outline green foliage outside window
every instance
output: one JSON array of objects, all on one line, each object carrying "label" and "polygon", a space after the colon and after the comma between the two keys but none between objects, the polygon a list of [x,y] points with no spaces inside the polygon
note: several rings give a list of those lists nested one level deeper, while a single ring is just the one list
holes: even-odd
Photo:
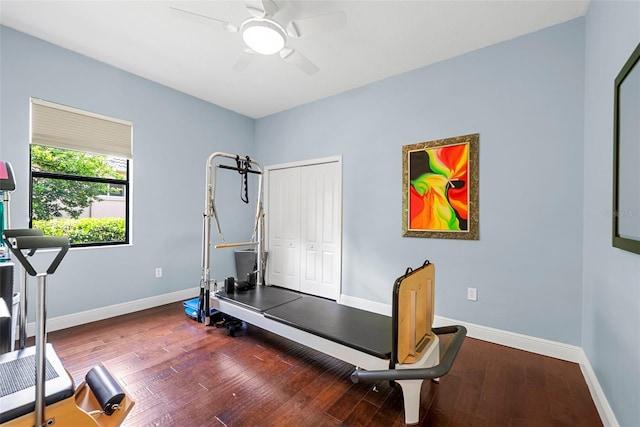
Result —
[{"label": "green foliage outside window", "polygon": [[[102,183],[44,178],[34,178],[32,194],[32,219],[37,220],[49,220],[62,217],[66,215],[72,218],[78,218],[87,207],[99,200],[99,196],[110,194],[121,190]],[[106,156],[97,155],[37,145],[31,145],[31,154],[32,170],[46,172],[88,177],[107,178],[122,178],[122,174],[114,169],[109,163]]]},{"label": "green foliage outside window", "polygon": [[68,236],[70,240],[73,244],[80,244],[100,242],[122,242],[125,238],[125,218],[81,218],[79,219],[58,219],[47,221],[43,221],[33,220],[33,227],[43,230],[45,235],[52,236]]},{"label": "green foliage outside window", "polygon": [[[40,229],[48,236],[68,236],[72,245],[76,245],[127,242],[126,224],[126,217],[93,218],[79,218],[87,209],[106,196],[124,196],[126,185],[126,172],[116,169],[117,165],[124,160],[110,159],[105,156],[33,144],[31,148],[32,188],[31,209],[32,227]],[[125,159],[122,167],[127,171],[128,165]]]}]

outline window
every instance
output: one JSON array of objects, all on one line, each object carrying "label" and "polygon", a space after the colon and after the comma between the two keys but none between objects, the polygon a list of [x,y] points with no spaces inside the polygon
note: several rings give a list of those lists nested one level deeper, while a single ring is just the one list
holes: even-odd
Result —
[{"label": "window", "polygon": [[31,133],[30,156],[31,165],[30,206],[31,227],[44,230],[44,235],[65,235],[69,237],[72,246],[97,246],[129,243],[130,169],[132,124],[128,122],[37,99],[31,99]]}]

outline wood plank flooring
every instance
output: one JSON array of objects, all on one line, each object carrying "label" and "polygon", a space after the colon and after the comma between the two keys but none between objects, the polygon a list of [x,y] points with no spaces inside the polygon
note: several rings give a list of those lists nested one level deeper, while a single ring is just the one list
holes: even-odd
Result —
[{"label": "wood plank flooring", "polygon": [[[180,302],[51,333],[48,337],[76,382],[80,383],[91,367],[101,361],[118,378],[136,403],[124,426],[402,426],[404,418],[401,389],[390,386],[388,382],[352,384],[349,378],[353,366],[250,325],[245,336],[233,338],[227,335],[226,330],[206,327],[186,317]],[[578,365],[473,339],[467,338],[450,373],[437,384],[426,381],[422,388],[420,421],[423,426],[595,426],[602,425]]]}]

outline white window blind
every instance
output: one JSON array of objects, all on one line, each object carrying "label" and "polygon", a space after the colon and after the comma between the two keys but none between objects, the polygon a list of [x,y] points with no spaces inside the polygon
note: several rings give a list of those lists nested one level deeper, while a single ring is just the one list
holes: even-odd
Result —
[{"label": "white window blind", "polygon": [[116,157],[132,159],[132,122],[117,119],[38,99],[31,98],[31,114],[32,134],[31,143],[65,149],[103,154]]}]

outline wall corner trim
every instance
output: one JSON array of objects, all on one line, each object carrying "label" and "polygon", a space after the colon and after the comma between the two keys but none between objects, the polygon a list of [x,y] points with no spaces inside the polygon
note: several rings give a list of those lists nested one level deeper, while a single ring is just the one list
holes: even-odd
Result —
[{"label": "wall corner trim", "polygon": [[618,427],[620,426],[600,384],[586,354],[583,349],[580,349],[582,358],[579,363],[582,372],[597,410],[605,427]]}]

